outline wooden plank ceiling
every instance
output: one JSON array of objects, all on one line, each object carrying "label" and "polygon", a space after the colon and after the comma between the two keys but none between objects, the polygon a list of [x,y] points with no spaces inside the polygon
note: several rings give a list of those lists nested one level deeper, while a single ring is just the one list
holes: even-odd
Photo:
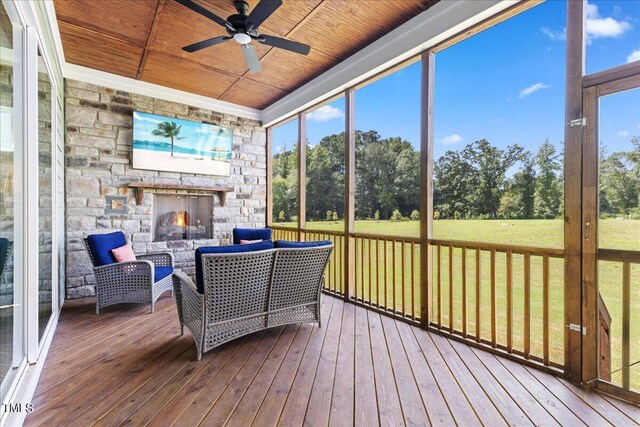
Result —
[{"label": "wooden plank ceiling", "polygon": [[[191,54],[180,50],[183,46],[205,39],[226,34],[225,29],[173,0],[54,0],[66,61],[70,63],[234,103],[252,108],[263,109],[435,4],[437,0],[284,0],[284,4],[260,28],[261,33],[284,37],[311,45],[311,52],[307,57],[253,42],[263,69],[261,73],[249,74],[238,43],[228,42]],[[232,0],[194,0],[200,5],[224,18],[236,13]],[[248,0],[251,11],[259,0]]]}]

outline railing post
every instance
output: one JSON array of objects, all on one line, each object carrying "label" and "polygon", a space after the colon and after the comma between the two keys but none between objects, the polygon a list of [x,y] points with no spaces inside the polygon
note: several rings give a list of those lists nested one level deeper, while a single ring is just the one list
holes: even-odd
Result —
[{"label": "railing post", "polygon": [[432,320],[432,254],[429,248],[429,241],[432,237],[433,201],[433,183],[432,179],[433,153],[433,115],[435,55],[432,51],[422,52],[421,106],[420,165],[420,285],[421,304],[420,311],[421,327],[426,328]]},{"label": "railing post", "polygon": [[355,155],[356,151],[355,120],[355,94],[354,89],[347,89],[345,92],[345,177],[344,208],[344,248],[345,246],[344,258],[345,290],[344,299],[349,300],[351,295],[351,291],[355,283],[355,242],[352,244],[350,235],[354,232],[355,222]]},{"label": "railing post", "polygon": [[306,228],[306,146],[307,148],[306,141],[307,137],[306,132],[306,113],[302,112],[298,114],[298,240],[300,241],[304,240],[303,230]]},{"label": "railing post", "polygon": [[565,200],[564,227],[565,271],[564,299],[565,303],[565,375],[569,378],[577,381],[594,379],[597,373],[586,366],[595,366],[595,358],[591,358],[593,363],[583,363],[582,334],[569,328],[571,324],[582,325],[582,312],[581,303],[584,297],[582,290],[582,149],[582,126],[572,126],[571,122],[583,119],[582,94],[582,83],[584,71],[585,21],[586,1],[568,1],[567,7],[566,75],[565,114],[565,171],[564,194]]},{"label": "railing post", "polygon": [[631,365],[630,359],[631,349],[630,326],[631,320],[631,264],[628,262],[623,262],[623,280],[622,303],[622,388],[629,390],[631,387],[631,371],[630,373]]},{"label": "railing post", "polygon": [[272,189],[272,169],[273,165],[272,156],[272,129],[270,126],[266,131],[266,205],[265,222],[265,226],[268,227],[272,225],[273,212]]}]

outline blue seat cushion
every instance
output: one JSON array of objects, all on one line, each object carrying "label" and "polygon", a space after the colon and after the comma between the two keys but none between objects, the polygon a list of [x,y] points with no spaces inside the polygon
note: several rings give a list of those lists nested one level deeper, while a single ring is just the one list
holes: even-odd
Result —
[{"label": "blue seat cushion", "polygon": [[275,248],[302,248],[317,247],[331,245],[332,241],[331,240],[300,242],[286,241],[282,240],[278,240],[274,244]]},{"label": "blue seat cushion", "polygon": [[173,273],[174,269],[173,267],[167,266],[156,266],[158,267],[154,267],[154,276],[155,282],[157,282],[165,278]]},{"label": "blue seat cushion", "polygon": [[267,228],[254,229],[252,228],[233,228],[233,244],[240,244],[240,240],[271,240],[272,236],[272,230]]},{"label": "blue seat cushion", "polygon": [[198,248],[195,252],[196,278],[196,286],[199,293],[204,293],[204,282],[202,270],[202,262],[201,255],[205,254],[224,253],[239,253],[273,249],[274,246],[272,240],[265,240],[261,242],[250,244],[242,244],[222,246],[211,246]]},{"label": "blue seat cushion", "polygon": [[124,234],[118,230],[117,232],[102,234],[95,234],[87,237],[88,248],[94,261],[94,267],[115,263],[116,261],[110,250],[123,246],[127,243]]}]

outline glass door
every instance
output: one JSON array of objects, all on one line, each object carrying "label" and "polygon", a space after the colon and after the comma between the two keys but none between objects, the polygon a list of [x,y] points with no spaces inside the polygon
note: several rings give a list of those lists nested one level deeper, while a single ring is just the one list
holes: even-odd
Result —
[{"label": "glass door", "polygon": [[583,357],[587,362],[586,369],[592,373],[591,378],[600,387],[637,400],[640,390],[640,74],[604,82],[585,89],[583,98],[586,121],[584,137],[583,168],[583,279],[585,295],[583,306],[584,325]]},{"label": "glass door", "polygon": [[21,202],[15,183],[22,171],[20,154],[21,142],[19,137],[20,113],[20,75],[21,53],[17,42],[20,36],[21,26],[14,22],[4,5],[0,2],[0,401],[5,402],[5,397],[15,380],[20,366],[25,360],[25,350],[23,340],[24,324],[23,320],[24,310],[22,285],[17,270],[22,258],[19,248],[20,224],[22,216]]}]

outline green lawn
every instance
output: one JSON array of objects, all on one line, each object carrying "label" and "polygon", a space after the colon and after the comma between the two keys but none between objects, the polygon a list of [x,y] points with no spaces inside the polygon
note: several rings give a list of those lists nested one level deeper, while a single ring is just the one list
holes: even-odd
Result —
[{"label": "green lawn", "polygon": [[[386,302],[387,307],[395,307],[406,312],[419,312],[420,303],[419,286],[419,248],[415,244],[412,269],[411,245],[397,244],[395,250],[395,278],[393,272],[394,252],[390,243],[385,247],[383,241],[372,241],[359,239],[357,245],[358,267],[356,281],[357,295],[373,302]],[[440,220],[433,223],[433,237],[437,239],[475,241],[552,248],[563,248],[563,220]],[[611,332],[612,370],[621,369],[622,321],[622,263],[599,262],[599,280],[600,292],[612,317]],[[563,362],[564,263],[562,259],[550,259],[550,353],[552,361]],[[441,254],[442,323],[447,326],[451,320],[456,329],[462,329],[462,255],[460,249],[453,249],[453,312],[449,308],[449,248],[443,248]],[[634,250],[640,250],[640,220],[600,220],[600,247]],[[531,260],[531,354],[542,356],[542,258],[533,256]],[[524,343],[524,256],[513,254],[513,347],[522,350]],[[507,328],[506,254],[496,253],[496,323],[498,343],[506,344]],[[356,233],[369,233],[381,235],[419,237],[419,225],[418,221],[356,221]],[[482,338],[491,339],[490,253],[483,251],[481,255],[480,329]],[[640,266],[634,264],[632,272],[631,362],[640,361],[640,285]],[[475,252],[469,251],[467,255],[467,297],[468,329],[473,335],[476,331],[475,308]],[[334,231],[343,231],[343,222],[307,222],[307,229]],[[341,248],[336,248],[337,254],[329,270],[329,284],[334,287],[340,286],[332,279],[341,275]],[[640,390],[640,364],[632,369],[632,387]],[[434,299],[433,315],[437,318],[437,269],[434,264]],[[621,376],[619,372],[613,375],[612,382],[620,384]],[[295,227],[294,223],[278,223],[279,226]]]}]

